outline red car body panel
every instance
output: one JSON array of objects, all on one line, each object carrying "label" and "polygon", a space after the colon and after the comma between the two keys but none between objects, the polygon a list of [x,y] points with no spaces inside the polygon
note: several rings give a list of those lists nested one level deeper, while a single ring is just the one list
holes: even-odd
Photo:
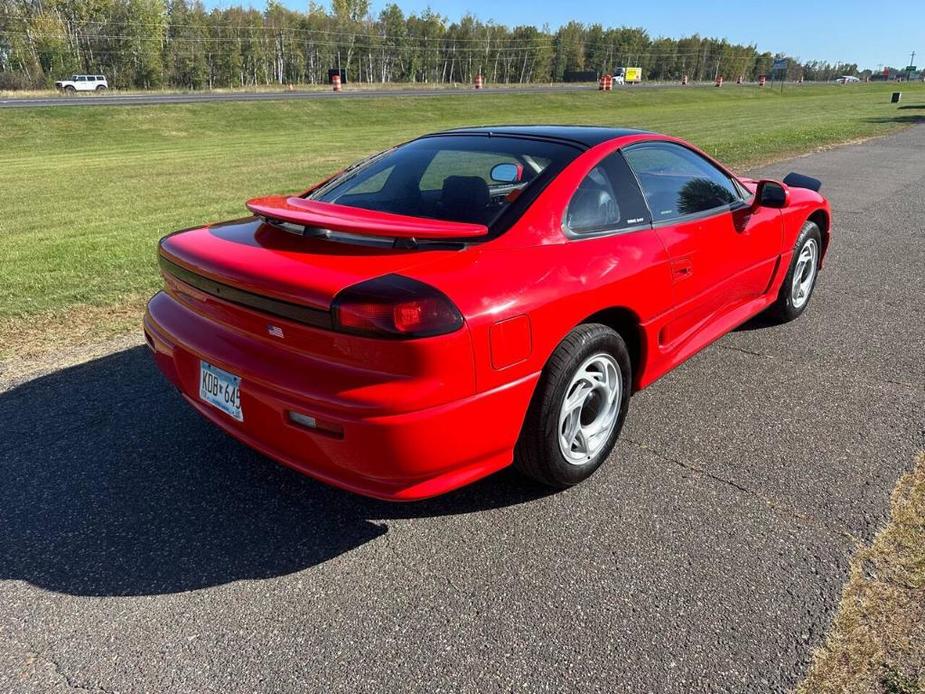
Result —
[{"label": "red car body panel", "polygon": [[274,297],[285,301],[327,309],[333,297],[342,289],[363,280],[389,273],[405,272],[414,265],[431,262],[443,255],[453,255],[453,251],[417,251],[344,244],[333,244],[322,239],[304,238],[281,232],[266,223],[221,223],[168,236],[161,244],[161,255],[173,262],[195,272],[253,293]]},{"label": "red car body panel", "polygon": [[[682,222],[587,238],[570,238],[562,231],[563,215],[580,182],[604,156],[635,142],[657,140],[686,143],[653,133],[617,137],[588,148],[554,178],[514,224],[501,235],[454,250],[372,248],[298,237],[251,218],[177,233],[162,240],[161,257],[206,279],[261,295],[327,312],[340,291],[365,280],[396,273],[436,288],[452,301],[465,319],[462,329],[441,336],[403,340],[377,339],[304,324],[223,300],[165,272],[165,290],[150,301],[144,327],[159,367],[199,412],[240,440],[271,457],[325,482],[382,499],[413,500],[446,492],[510,464],[528,406],[546,361],[571,328],[596,316],[603,322],[618,320],[634,342],[633,389],[643,388],[725,333],[760,312],[776,299],[800,228],[814,214],[824,228],[823,252],[828,244],[830,210],[824,198],[811,190],[791,188],[785,209],[749,208]],[[241,422],[199,400],[199,361],[205,361],[241,377]],[[396,216],[339,206],[332,212],[343,230],[396,237]],[[337,426],[340,437],[300,427],[288,418],[294,411]],[[410,218],[435,236],[467,237],[454,224]],[[319,208],[300,201],[292,212],[319,221]],[[737,179],[754,192],[755,181]],[[263,211],[265,204],[251,203],[251,210]]]}]

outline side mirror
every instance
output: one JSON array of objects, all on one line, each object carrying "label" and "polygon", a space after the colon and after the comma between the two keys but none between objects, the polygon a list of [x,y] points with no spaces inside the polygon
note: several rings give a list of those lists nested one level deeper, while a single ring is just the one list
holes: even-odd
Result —
[{"label": "side mirror", "polygon": [[780,183],[772,180],[762,180],[758,183],[752,207],[756,210],[758,207],[777,208],[775,209],[785,208],[789,202],[789,189]]},{"label": "side mirror", "polygon": [[502,183],[515,183],[520,181],[522,173],[522,167],[512,163],[501,163],[496,165],[491,169],[490,174],[492,181]]}]

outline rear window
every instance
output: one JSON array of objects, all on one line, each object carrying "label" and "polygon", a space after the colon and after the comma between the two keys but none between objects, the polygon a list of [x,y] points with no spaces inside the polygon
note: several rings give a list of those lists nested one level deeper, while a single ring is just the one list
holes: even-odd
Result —
[{"label": "rear window", "polygon": [[580,153],[580,149],[564,144],[523,138],[474,135],[426,137],[395,148],[355,166],[311,194],[311,199],[384,212],[451,221],[477,223],[491,226],[519,200],[521,209],[560,171]]}]

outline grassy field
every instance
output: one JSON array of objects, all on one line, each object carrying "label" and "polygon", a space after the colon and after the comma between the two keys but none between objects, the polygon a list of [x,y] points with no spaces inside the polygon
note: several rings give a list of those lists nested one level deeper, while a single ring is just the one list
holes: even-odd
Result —
[{"label": "grassy field", "polygon": [[[76,98],[94,98],[98,96],[133,96],[157,94],[188,94],[275,93],[289,91],[290,85],[271,84],[240,87],[218,87],[213,89],[189,90],[180,88],[142,89],[122,89],[112,88],[101,93],[87,92],[66,95],[55,89],[7,90],[0,90],[0,99],[47,98],[65,96]],[[448,91],[473,89],[472,85],[461,83],[390,82],[376,83],[350,83],[344,87],[350,91],[374,92],[384,90],[395,90],[410,91],[439,89]],[[331,84],[317,84],[303,83],[291,85],[294,91],[301,92],[332,91]],[[569,87],[561,82],[548,85],[541,83],[514,84],[497,85],[496,89],[511,91],[539,86]]]},{"label": "grassy field", "polygon": [[[141,299],[159,287],[155,261],[155,241],[170,230],[244,214],[244,200],[262,194],[298,190],[352,160],[421,133],[465,124],[548,122],[615,124],[648,128],[682,136],[737,167],[848,140],[882,134],[923,118],[923,110],[901,110],[888,103],[891,85],[808,86],[777,89],[731,86],[727,89],[649,89],[553,94],[453,95],[432,98],[294,101],[124,107],[0,109],[0,191],[0,357],[19,355],[74,330],[121,330],[121,322],[136,324]],[[925,103],[925,85],[903,85],[906,103]]]}]

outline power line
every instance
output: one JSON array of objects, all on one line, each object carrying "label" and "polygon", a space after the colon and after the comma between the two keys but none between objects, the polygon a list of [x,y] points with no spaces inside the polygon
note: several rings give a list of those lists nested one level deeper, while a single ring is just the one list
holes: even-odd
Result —
[{"label": "power line", "polygon": [[[192,28],[226,28],[241,31],[252,31],[281,30],[296,33],[304,33],[401,40],[411,38],[406,35],[355,32],[348,29],[338,29],[334,30],[310,28],[282,27],[255,26],[244,24],[216,24],[208,22],[201,24],[180,24],[171,22],[168,16],[163,23],[120,20],[99,21],[95,20],[72,20],[55,13],[57,20],[78,26],[117,26],[147,28],[161,28],[165,26]],[[483,42],[499,39],[489,36],[484,38],[455,37],[451,39],[458,42]],[[432,36],[420,35],[412,38],[425,41],[446,41],[448,37],[445,32],[443,36]],[[505,38],[504,41],[525,42],[532,42],[538,39],[546,39],[542,35],[534,38]],[[6,15],[6,17],[29,21],[34,20],[38,15]],[[250,9],[251,16],[259,17],[263,22],[271,21],[270,17]],[[554,40],[553,36],[547,34],[548,40]],[[441,30],[448,31],[444,26],[440,25]],[[543,34],[538,29],[537,34]]]},{"label": "power line", "polygon": [[[439,25],[444,32],[443,36],[414,35],[416,36],[357,32],[346,29],[329,30],[325,29],[290,27],[256,26],[244,24],[215,24],[207,21],[201,24],[181,24],[171,22],[168,16],[164,22],[142,22],[123,20],[72,20],[55,13],[58,21],[79,26],[116,26],[146,28],[159,28],[228,29],[253,32],[282,31],[289,33],[314,34],[349,37],[353,39],[365,38],[383,40],[411,40],[465,43],[487,43],[500,41],[507,43],[534,43],[538,41],[556,42],[556,34],[545,34],[536,29],[538,36],[531,38],[520,38],[487,36],[483,38],[450,36],[446,27]],[[756,47],[729,43],[722,40],[704,38],[702,43],[735,50],[751,50],[758,54]],[[585,48],[610,47],[612,43],[588,42],[580,42]],[[30,21],[41,15],[20,15],[6,15],[6,17]],[[247,10],[251,15],[259,18],[266,22],[271,21],[270,17],[255,10]],[[611,28],[604,31],[612,32],[621,31],[623,28]],[[700,53],[698,49],[689,52],[692,56]],[[498,27],[509,33],[513,31],[504,27]],[[645,33],[645,41],[652,41]],[[661,55],[661,53],[652,53],[649,55]]]}]

